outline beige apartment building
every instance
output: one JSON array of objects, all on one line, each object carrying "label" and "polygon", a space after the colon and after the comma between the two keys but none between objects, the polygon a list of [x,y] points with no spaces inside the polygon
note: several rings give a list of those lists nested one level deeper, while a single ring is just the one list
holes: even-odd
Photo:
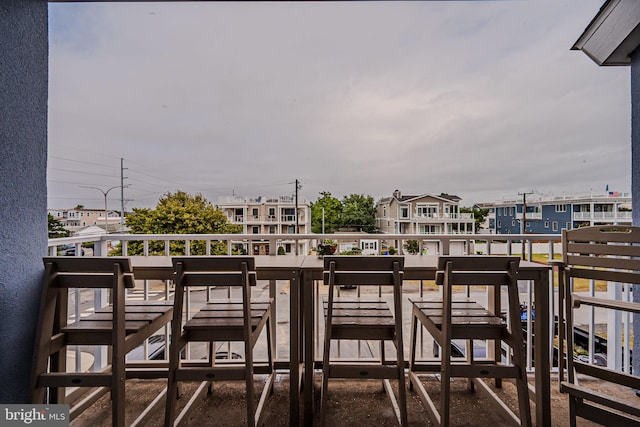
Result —
[{"label": "beige apartment building", "polygon": [[[218,198],[217,207],[224,212],[230,223],[241,225],[243,234],[273,234],[282,235],[311,233],[311,222],[310,205],[306,200],[298,198],[297,215],[296,214],[296,202],[294,196],[263,197],[249,198],[241,196],[224,196]],[[254,255],[260,255],[269,254],[269,241],[254,241],[250,253]],[[286,253],[295,253],[295,240],[283,238],[278,240],[277,247],[283,247]],[[307,243],[300,243],[297,253],[308,253]]]},{"label": "beige apartment building", "polygon": [[[104,209],[71,208],[73,209],[48,209],[48,214],[50,214],[57,220],[61,222],[63,226],[75,235],[79,232],[91,226],[97,226],[105,229],[105,213]],[[106,228],[108,232],[116,232],[121,230],[120,221],[120,212],[109,210],[107,216],[106,222],[107,226]]]},{"label": "beige apartment building", "polygon": [[402,195],[400,191],[396,190],[391,197],[382,198],[377,204],[376,225],[381,233],[394,234],[466,234],[475,232],[475,225],[473,213],[460,213],[460,197],[446,194],[434,195],[427,194],[417,195]]}]

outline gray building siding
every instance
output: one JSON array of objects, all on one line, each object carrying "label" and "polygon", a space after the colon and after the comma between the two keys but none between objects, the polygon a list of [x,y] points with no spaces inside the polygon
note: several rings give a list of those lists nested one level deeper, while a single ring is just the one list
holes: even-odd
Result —
[{"label": "gray building siding", "polygon": [[0,147],[2,154],[0,170],[0,247],[4,250],[0,262],[0,361],[0,375],[3,385],[0,389],[0,403],[25,403],[30,401],[29,382],[43,268],[42,257],[47,251],[47,204],[46,195],[48,60],[48,3],[43,0],[2,0],[0,7]]}]

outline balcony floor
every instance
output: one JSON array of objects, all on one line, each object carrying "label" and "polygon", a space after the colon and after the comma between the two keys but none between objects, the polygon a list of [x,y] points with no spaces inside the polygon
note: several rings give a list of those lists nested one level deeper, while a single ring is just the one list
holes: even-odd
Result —
[{"label": "balcony floor", "polygon": [[[354,426],[368,425],[385,426],[397,426],[389,399],[384,394],[379,380],[355,381],[331,380],[329,384],[329,401],[327,425]],[[244,383],[240,382],[215,383],[213,394],[202,398],[195,404],[188,416],[185,425],[201,426],[208,425],[231,426],[246,426],[244,391]],[[508,425],[507,420],[490,405],[490,400],[479,392],[471,393],[466,390],[466,380],[456,379],[452,385],[452,425],[465,426]],[[287,374],[280,374],[277,379],[274,394],[268,398],[259,425],[272,426],[289,426],[289,383]],[[131,423],[165,386],[167,382],[159,380],[128,380],[127,385],[126,423]],[[72,426],[111,426],[110,402],[108,393],[72,422]],[[568,426],[568,402],[566,396],[558,393],[557,378],[552,375],[552,420],[554,426]],[[417,395],[408,389],[409,426],[427,426],[432,425]],[[516,393],[514,385],[506,381],[500,393],[515,411]],[[316,374],[315,412],[314,425],[319,425],[320,386],[321,378]],[[162,425],[164,420],[164,399],[161,406],[146,425],[153,426]],[[439,384],[435,377],[425,377],[425,387],[436,400]],[[196,384],[184,383],[185,398],[179,399],[179,405],[185,404]],[[580,420],[580,426],[597,425]],[[626,388],[627,397],[637,399]],[[535,426],[535,407],[532,403],[532,410]],[[262,385],[257,385],[259,392]]]}]

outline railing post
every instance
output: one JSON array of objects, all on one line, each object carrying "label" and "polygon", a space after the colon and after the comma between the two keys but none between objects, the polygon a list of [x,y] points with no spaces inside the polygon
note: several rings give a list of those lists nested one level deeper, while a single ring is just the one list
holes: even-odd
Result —
[{"label": "railing post", "polygon": [[107,240],[103,240],[101,239],[93,242],[94,252],[93,256],[108,256],[108,253]]},{"label": "railing post", "polygon": [[450,240],[448,239],[441,239],[441,254],[444,255],[449,255],[450,253]]},{"label": "railing post", "polygon": [[[269,241],[269,255],[273,255],[273,256],[277,255],[277,242],[275,238],[270,238]],[[298,239],[295,239],[296,248],[298,245],[299,244]]]}]

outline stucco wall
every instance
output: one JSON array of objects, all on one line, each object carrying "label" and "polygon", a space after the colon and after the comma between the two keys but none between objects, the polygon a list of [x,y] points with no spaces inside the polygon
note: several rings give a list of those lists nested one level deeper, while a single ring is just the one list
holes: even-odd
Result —
[{"label": "stucco wall", "polygon": [[46,250],[47,235],[46,206],[47,108],[48,65],[47,2],[43,0],[1,0],[0,5],[0,221],[0,376],[1,380],[0,403],[20,403],[29,401],[29,379],[42,269],[41,258]]}]

